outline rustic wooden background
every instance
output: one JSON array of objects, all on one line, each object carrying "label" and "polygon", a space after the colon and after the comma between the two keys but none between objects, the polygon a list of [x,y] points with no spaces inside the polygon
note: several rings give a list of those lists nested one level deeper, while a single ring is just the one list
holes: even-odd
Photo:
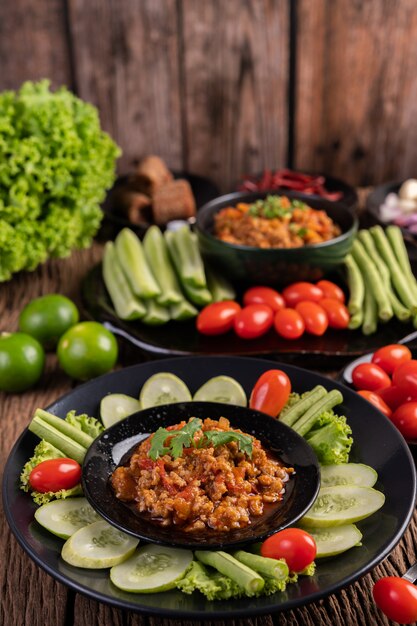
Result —
[{"label": "rustic wooden background", "polygon": [[153,152],[165,158],[171,168],[187,170],[213,178],[223,190],[230,189],[242,173],[288,165],[338,176],[355,185],[371,185],[391,179],[417,175],[417,117],[414,110],[417,97],[417,9],[416,0],[206,0],[3,0],[0,4],[0,89],[16,88],[26,79],[50,78],[54,86],[64,84],[99,107],[103,125],[124,150],[118,169],[126,171],[136,157]]}]

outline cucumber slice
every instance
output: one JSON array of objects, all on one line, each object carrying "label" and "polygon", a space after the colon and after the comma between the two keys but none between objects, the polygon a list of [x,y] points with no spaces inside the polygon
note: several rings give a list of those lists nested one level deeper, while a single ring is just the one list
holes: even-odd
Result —
[{"label": "cucumber slice", "polygon": [[198,401],[204,401],[221,402],[241,406],[247,406],[247,398],[243,387],[234,379],[230,377],[221,375],[210,379],[200,387],[194,395],[193,400]]},{"label": "cucumber slice", "polygon": [[313,536],[317,546],[317,551],[316,558],[320,558],[334,556],[348,550],[353,547],[361,545],[362,534],[354,524],[347,524],[341,526],[325,528],[309,528],[308,532]]},{"label": "cucumber slice", "polygon": [[103,425],[107,428],[128,416],[140,410],[141,406],[139,400],[124,394],[120,394],[114,393],[115,394],[110,394],[103,397],[100,404],[100,415]]},{"label": "cucumber slice", "polygon": [[91,569],[100,569],[109,568],[122,562],[131,556],[137,547],[139,540],[126,534],[110,525],[106,521],[102,520],[88,525],[80,529],[71,536],[65,543],[62,549],[61,554],[63,560],[72,565],[79,567]]},{"label": "cucumber slice", "polygon": [[114,585],[127,592],[144,593],[154,593],[171,589],[176,586],[176,582],[182,578],[193,561],[193,553],[189,550],[173,548],[152,544],[141,548],[130,558],[123,563],[114,567],[110,571],[110,578]]},{"label": "cucumber slice", "polygon": [[343,525],[361,520],[371,515],[383,506],[385,499],[384,494],[372,488],[352,485],[344,485],[342,486],[334,486],[321,488],[317,498],[313,506],[301,520],[301,525],[309,527],[327,527]]},{"label": "cucumber slice", "polygon": [[321,486],[326,487],[340,485],[356,485],[366,487],[373,487],[377,480],[378,476],[377,472],[371,467],[363,464],[347,463],[348,464],[343,464],[323,466],[320,468],[321,478]]},{"label": "cucumber slice", "polygon": [[81,528],[101,519],[100,515],[94,510],[85,497],[76,497],[59,500],[55,500],[43,505],[35,511],[35,517],[36,521],[50,532],[62,538],[67,539]]},{"label": "cucumber slice", "polygon": [[140,395],[139,400],[143,409],[164,404],[187,401],[191,401],[192,399],[189,389],[181,379],[175,375],[167,372],[159,372],[148,379],[143,386]]}]

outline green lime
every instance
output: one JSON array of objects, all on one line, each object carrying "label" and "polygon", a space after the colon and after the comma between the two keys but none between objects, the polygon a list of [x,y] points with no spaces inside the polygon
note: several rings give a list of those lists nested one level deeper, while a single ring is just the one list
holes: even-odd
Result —
[{"label": "green lime", "polygon": [[42,374],[45,361],[45,354],[43,349],[39,342],[34,338],[22,332],[17,332],[10,334],[4,334],[0,336],[0,390],[8,392],[21,392],[30,388],[38,381]]},{"label": "green lime", "polygon": [[98,322],[80,322],[66,331],[59,341],[57,351],[58,360],[61,367],[71,377],[81,380],[87,380],[103,374],[111,370],[117,361],[118,353],[118,346],[114,335]]},{"label": "green lime", "polygon": [[46,348],[55,347],[59,339],[67,330],[78,322],[79,318],[79,313],[75,304],[68,298],[59,294],[49,294],[35,299],[28,303],[22,311],[19,317],[19,329],[24,332],[34,337]]}]

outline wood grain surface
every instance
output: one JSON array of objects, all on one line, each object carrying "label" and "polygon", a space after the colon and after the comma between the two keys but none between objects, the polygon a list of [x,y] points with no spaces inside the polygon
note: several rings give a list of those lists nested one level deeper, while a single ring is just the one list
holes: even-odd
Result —
[{"label": "wood grain surface", "polygon": [[[198,622],[151,618],[116,609],[79,595],[57,582],[35,565],[17,543],[10,531],[1,509],[0,520],[0,587],[1,591],[0,610],[0,624],[7,626],[110,626],[187,626]],[[366,576],[347,588],[318,602],[296,610],[250,619],[231,620],[215,624],[230,626],[368,626],[390,624],[376,609],[372,600],[371,589],[374,582],[383,575],[402,575],[417,557],[417,518],[416,514],[403,538],[387,559]],[[47,293],[60,292],[79,302],[79,287],[81,279],[91,266],[102,257],[102,245],[96,242],[91,249],[74,253],[69,259],[48,262],[33,273],[24,273],[15,277],[12,282],[0,286],[0,331],[16,331],[19,311],[31,298]],[[0,422],[1,426],[0,449],[0,474],[2,474],[5,461],[14,443],[27,424],[35,408],[47,406],[75,385],[58,369],[55,355],[48,355],[46,371],[39,384],[32,390],[19,395],[0,394]],[[130,364],[139,360],[138,354],[122,348],[119,364]]]},{"label": "wood grain surface", "polygon": [[414,113],[417,90],[417,13],[414,0],[259,0],[93,0],[0,1],[0,90],[19,87],[23,81],[49,77],[54,85],[65,84],[99,108],[103,126],[123,149],[118,171],[127,172],[135,159],[152,152],[161,155],[172,169],[185,169],[212,178],[224,192],[233,189],[240,175],[287,165],[340,177],[355,185],[367,185],[416,175],[417,141],[417,119]]}]

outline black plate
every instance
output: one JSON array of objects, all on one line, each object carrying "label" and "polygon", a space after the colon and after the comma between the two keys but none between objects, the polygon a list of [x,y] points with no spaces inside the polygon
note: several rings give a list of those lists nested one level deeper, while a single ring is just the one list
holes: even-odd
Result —
[{"label": "black plate", "polygon": [[[118,190],[125,185],[129,177],[128,174],[117,178],[113,186],[108,192],[106,197],[102,205],[105,221],[103,228],[103,232],[109,236],[116,233],[123,228],[127,227],[133,230],[142,238],[148,229],[149,224],[138,225],[131,222],[119,212],[115,200]],[[189,182],[195,198],[197,209],[204,205],[204,204],[220,195],[220,191],[213,181],[201,176],[186,172],[173,172],[174,178],[184,178]]]},{"label": "black plate", "polygon": [[[319,562],[314,577],[301,577],[297,584],[288,586],[286,592],[256,599],[244,598],[233,601],[210,602],[198,593],[187,595],[174,591],[157,594],[131,594],[118,590],[110,584],[107,571],[83,570],[66,564],[59,558],[63,542],[40,527],[33,518],[35,508],[30,497],[18,488],[19,475],[24,464],[31,455],[38,439],[25,429],[10,454],[5,469],[3,487],[3,503],[8,522],[19,543],[34,561],[59,581],[92,598],[126,609],[168,618],[207,619],[247,618],[251,616],[290,609],[319,599],[348,585],[373,568],[390,553],[406,529],[414,509],[416,482],[414,463],[404,440],[390,422],[362,398],[345,387],[321,376],[296,367],[279,365],[290,376],[294,390],[301,391],[309,389],[318,384],[342,390],[345,400],[340,410],[348,416],[354,438],[351,460],[371,465],[380,474],[376,487],[385,493],[386,500],[382,509],[375,515],[358,524],[363,534],[363,545],[337,557]],[[203,358],[195,357],[149,362],[112,373],[80,386],[50,406],[49,410],[58,415],[64,415],[71,409],[97,415],[101,398],[107,393],[118,392],[136,396],[145,379],[159,371],[170,371],[181,377],[193,392],[210,377],[221,374],[235,377],[249,393],[257,378],[266,370],[277,366],[277,362],[250,358],[210,357]]]},{"label": "black plate", "polygon": [[[149,408],[134,414],[116,424],[96,439],[88,451],[83,466],[83,487],[86,496],[94,508],[108,521],[123,531],[141,539],[155,543],[191,549],[224,549],[242,547],[246,544],[261,541],[274,532],[293,524],[302,517],[313,504],[319,490],[319,468],[316,456],[303,438],[282,423],[262,413],[245,407],[209,402],[185,402]],[[110,476],[119,464],[124,465],[139,442],[161,427],[168,427],[193,417],[218,419],[223,416],[230,421],[231,426],[253,435],[286,466],[295,468],[295,473],[286,484],[285,495],[278,507],[273,507],[269,513],[254,520],[250,526],[225,532],[186,532],[181,529],[156,525],[116,498],[110,484]]]},{"label": "black plate", "polygon": [[361,330],[327,330],[323,336],[317,337],[306,333],[298,340],[284,340],[272,329],[262,337],[252,340],[241,339],[232,331],[224,335],[216,336],[205,336],[198,333],[195,327],[195,321],[179,322],[172,321],[157,327],[148,326],[138,321],[131,322],[119,320],[113,308],[101,277],[101,263],[88,272],[82,283],[82,295],[85,314],[103,323],[113,332],[125,338],[142,351],[154,357],[203,355],[264,356],[284,358],[287,356],[350,357],[358,356],[390,343],[395,343],[412,330],[412,326],[393,320],[378,329],[378,333],[368,336],[363,335]]}]

